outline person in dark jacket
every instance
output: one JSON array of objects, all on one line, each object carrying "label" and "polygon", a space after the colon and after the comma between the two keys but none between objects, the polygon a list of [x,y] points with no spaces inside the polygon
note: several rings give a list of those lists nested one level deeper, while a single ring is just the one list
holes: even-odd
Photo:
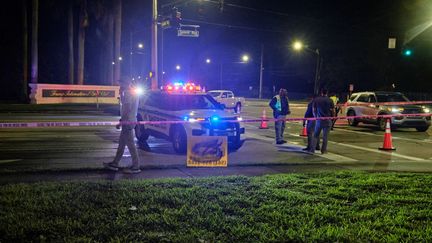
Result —
[{"label": "person in dark jacket", "polygon": [[276,145],[277,144],[282,144],[288,142],[283,139],[284,129],[285,131],[286,116],[290,114],[289,104],[289,100],[287,94],[287,90],[285,89],[280,89],[279,94],[273,97],[268,105],[272,108],[273,112],[273,117],[278,120],[275,121]]},{"label": "person in dark jacket", "polygon": [[323,154],[327,153],[327,147],[328,135],[330,131],[332,123],[332,118],[335,114],[333,101],[327,96],[327,90],[321,90],[321,95],[315,98],[312,105],[315,118],[318,118],[315,125],[314,134],[312,142],[312,146],[308,152],[314,153],[319,140],[321,131],[323,132],[321,151],[322,155]]},{"label": "person in dark jacket", "polygon": [[[306,129],[307,127],[307,147],[302,150],[304,151],[309,151],[312,145],[313,134],[314,132],[316,121],[317,120],[304,120],[303,125],[306,123],[307,124]],[[316,95],[314,95],[308,104],[307,109],[305,113],[304,118],[314,118],[313,109],[313,101],[316,97]],[[318,141],[316,146],[316,150],[320,150],[319,141]]]}]

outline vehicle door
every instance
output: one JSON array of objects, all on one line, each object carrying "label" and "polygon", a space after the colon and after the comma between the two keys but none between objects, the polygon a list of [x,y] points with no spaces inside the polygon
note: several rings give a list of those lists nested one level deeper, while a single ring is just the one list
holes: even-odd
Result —
[{"label": "vehicle door", "polygon": [[236,100],[235,100],[233,92],[226,92],[227,94],[227,103],[230,104],[226,106],[230,107],[235,107],[236,103]]},{"label": "vehicle door", "polygon": [[373,116],[378,115],[379,111],[379,106],[376,104],[377,102],[376,96],[373,94],[369,94],[368,97],[367,102],[368,104],[366,108],[365,109],[365,115],[370,116],[372,117],[368,117],[367,120],[374,121],[376,121],[377,118]]},{"label": "vehicle door", "polygon": [[[369,99],[369,95],[371,95],[366,93],[364,94],[360,94],[357,98],[355,102],[355,111],[357,116],[366,116],[370,115]],[[370,118],[364,117],[360,118],[358,119],[360,120],[367,120]]]},{"label": "vehicle door", "polygon": [[227,108],[232,106],[231,105],[229,98],[228,100],[228,92],[222,92],[221,97],[219,101],[220,103],[224,104]]},{"label": "vehicle door", "polygon": [[169,125],[165,122],[169,120],[169,116],[165,110],[164,107],[166,103],[166,98],[168,98],[166,94],[162,94],[154,93],[149,98],[142,112],[144,120],[153,122],[144,126],[148,129],[164,134],[169,134]]}]

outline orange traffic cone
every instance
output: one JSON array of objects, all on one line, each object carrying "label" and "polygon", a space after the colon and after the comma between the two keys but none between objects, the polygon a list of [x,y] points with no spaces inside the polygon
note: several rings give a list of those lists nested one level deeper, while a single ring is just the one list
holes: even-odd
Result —
[{"label": "orange traffic cone", "polygon": [[387,119],[386,124],[386,126],[384,138],[383,147],[379,148],[381,150],[395,150],[395,149],[392,145],[392,138],[390,124],[390,119]]},{"label": "orange traffic cone", "polygon": [[[306,136],[307,137],[308,136],[307,131],[306,121],[303,126],[302,131],[300,134],[300,136]],[[309,122],[308,120],[307,122]]]},{"label": "orange traffic cone", "polygon": [[267,123],[266,116],[266,112],[264,109],[263,111],[261,123],[259,129],[267,129],[269,128]]}]

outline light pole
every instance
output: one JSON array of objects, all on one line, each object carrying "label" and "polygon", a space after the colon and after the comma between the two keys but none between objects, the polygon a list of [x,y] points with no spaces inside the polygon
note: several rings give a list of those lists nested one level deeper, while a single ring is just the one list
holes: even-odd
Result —
[{"label": "light pole", "polygon": [[157,90],[158,88],[158,50],[157,41],[158,43],[157,34],[157,18],[158,14],[157,7],[157,0],[153,0],[152,13],[151,34],[151,46],[152,44],[151,53],[151,70],[153,74],[151,78],[151,89],[153,90]]},{"label": "light pole", "polygon": [[319,75],[322,62],[321,61],[321,57],[319,49],[317,48],[314,50],[310,48],[307,46],[303,45],[303,43],[299,41],[295,41],[292,46],[293,46],[293,49],[297,51],[302,51],[300,50],[304,49],[315,54],[316,54],[317,57],[315,74],[314,87],[314,94],[317,95],[318,93],[320,75]]}]

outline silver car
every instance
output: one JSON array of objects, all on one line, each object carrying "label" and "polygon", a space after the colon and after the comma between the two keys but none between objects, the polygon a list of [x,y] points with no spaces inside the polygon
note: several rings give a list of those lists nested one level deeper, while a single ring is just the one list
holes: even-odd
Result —
[{"label": "silver car", "polygon": [[[381,130],[385,130],[386,124],[386,118],[374,117],[377,115],[388,115],[423,114],[430,114],[430,109],[425,106],[413,104],[397,104],[400,103],[409,102],[409,99],[405,97],[402,93],[396,92],[383,92],[379,91],[375,92],[365,92],[353,93],[347,103],[346,116],[361,116],[347,120],[350,126],[357,126],[359,122],[378,125]],[[431,116],[393,116],[391,119],[391,126],[394,127],[414,128],[421,132],[426,132],[431,124]],[[382,103],[388,103],[391,102],[396,104],[379,104]]]}]

